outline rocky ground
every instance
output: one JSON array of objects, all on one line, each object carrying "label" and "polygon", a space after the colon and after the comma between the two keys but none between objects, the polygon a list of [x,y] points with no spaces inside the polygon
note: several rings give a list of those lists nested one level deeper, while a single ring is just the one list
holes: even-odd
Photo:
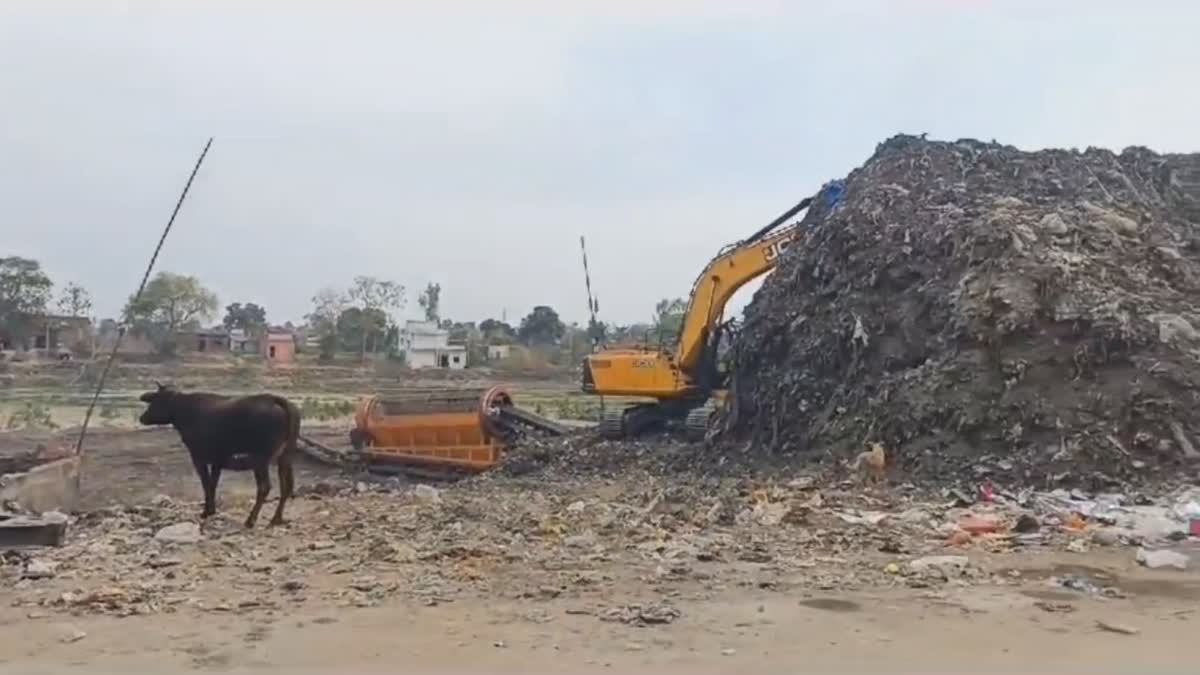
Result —
[{"label": "rocky ground", "polygon": [[[899,654],[929,664],[1022,664],[1036,651],[1041,665],[1111,662],[1118,652],[1164,664],[1195,662],[1181,636],[1194,631],[1200,560],[1185,532],[1199,494],[1099,495],[1065,492],[1013,492],[988,484],[971,491],[919,491],[895,473],[887,487],[865,487],[829,474],[789,473],[765,480],[664,470],[648,444],[626,448],[570,440],[541,446],[520,471],[504,470],[451,484],[426,484],[306,467],[287,527],[246,531],[239,526],[251,501],[252,481],[242,474],[223,480],[221,512],[208,522],[199,521],[199,486],[181,469],[181,481],[158,481],[152,496],[127,469],[115,474],[124,445],[114,438],[95,449],[88,505],[70,524],[69,539],[63,548],[4,553],[0,567],[0,664],[34,673],[38,667],[87,662],[92,667],[231,668],[370,668],[403,663],[446,669],[485,665],[526,670],[558,665],[720,669],[730,662],[776,668],[785,663],[861,663],[883,668]],[[163,432],[157,450],[163,458],[182,453]],[[1063,660],[1062,639],[1073,644],[1073,660]]]}]

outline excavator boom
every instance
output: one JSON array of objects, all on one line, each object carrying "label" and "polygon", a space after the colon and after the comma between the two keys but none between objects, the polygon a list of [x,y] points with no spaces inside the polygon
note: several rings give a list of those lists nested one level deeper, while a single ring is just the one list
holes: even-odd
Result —
[{"label": "excavator boom", "polygon": [[[649,397],[657,402],[640,404],[608,413],[601,425],[601,432],[608,437],[635,435],[640,428],[672,418],[686,418],[690,427],[699,424],[701,431],[710,411],[701,409],[714,394],[725,400],[714,388],[715,356],[713,334],[722,319],[726,305],[736,291],[775,267],[780,257],[799,235],[798,224],[775,229],[812,203],[807,198],[749,237],[723,249],[704,269],[693,285],[676,347],[672,350],[645,347],[606,349],[586,357],[583,364],[583,391],[604,396]],[[692,417],[705,418],[697,424]]]},{"label": "excavator boom", "polygon": [[749,238],[727,248],[707,265],[693,286],[675,354],[680,367],[686,371],[694,370],[699,363],[712,330],[721,320],[726,305],[737,290],[775,267],[779,258],[799,234],[798,225],[794,224],[776,232],[770,233],[779,223],[807,206],[812,199],[806,199],[778,219]]}]

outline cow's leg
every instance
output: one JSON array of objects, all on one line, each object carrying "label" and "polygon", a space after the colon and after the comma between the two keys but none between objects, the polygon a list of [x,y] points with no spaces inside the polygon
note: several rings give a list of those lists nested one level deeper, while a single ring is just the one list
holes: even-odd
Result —
[{"label": "cow's leg", "polygon": [[277,463],[280,488],[280,496],[277,508],[270,522],[271,526],[284,524],[283,512],[286,501],[293,496],[294,486],[294,477],[291,454],[285,451]]},{"label": "cow's leg", "polygon": [[211,494],[212,515],[216,513],[216,497],[217,489],[222,471],[222,467],[220,463],[212,463],[209,467],[209,483]]},{"label": "cow's leg", "polygon": [[198,456],[193,455],[192,460],[195,470],[200,479],[204,495],[204,505],[201,517],[206,518],[215,513],[215,486],[212,485],[210,472],[206,463],[201,460]]},{"label": "cow's leg", "polygon": [[269,471],[269,464],[265,463],[261,463],[254,466],[254,475],[257,489],[255,503],[245,523],[245,528],[253,528],[256,522],[262,506],[270,492],[271,486]]}]

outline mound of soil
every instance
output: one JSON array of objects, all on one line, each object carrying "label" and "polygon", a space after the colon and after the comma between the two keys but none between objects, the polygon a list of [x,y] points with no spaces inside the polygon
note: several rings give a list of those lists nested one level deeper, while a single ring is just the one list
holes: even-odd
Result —
[{"label": "mound of soil", "polygon": [[823,188],[803,220],[804,240],[793,245],[747,309],[745,325],[734,350],[740,409],[725,438],[737,438],[750,453],[853,455],[870,439],[890,447],[902,470],[917,478],[1002,474],[1023,482],[1064,481],[1082,477],[1109,484],[1188,466],[1200,449],[1200,155],[1160,155],[1146,149],[1024,152],[1013,147],[974,141],[940,142],[899,135],[883,143],[862,167]]}]

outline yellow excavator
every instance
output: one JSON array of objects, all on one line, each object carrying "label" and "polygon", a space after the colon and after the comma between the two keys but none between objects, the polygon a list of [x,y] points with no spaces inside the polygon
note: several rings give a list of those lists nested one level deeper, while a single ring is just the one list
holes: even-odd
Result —
[{"label": "yellow excavator", "polygon": [[605,396],[650,398],[654,401],[603,408],[599,428],[600,435],[610,439],[633,438],[650,429],[683,422],[688,439],[699,440],[705,438],[715,414],[730,403],[729,374],[719,367],[720,343],[728,325],[722,323],[725,306],[739,288],[774,268],[782,254],[799,234],[799,222],[775,229],[809,206],[812,198],[806,198],[751,236],[725,248],[706,266],[692,288],[677,343],[673,349],[650,345],[604,348],[584,358],[582,366],[582,390],[586,393]]}]

